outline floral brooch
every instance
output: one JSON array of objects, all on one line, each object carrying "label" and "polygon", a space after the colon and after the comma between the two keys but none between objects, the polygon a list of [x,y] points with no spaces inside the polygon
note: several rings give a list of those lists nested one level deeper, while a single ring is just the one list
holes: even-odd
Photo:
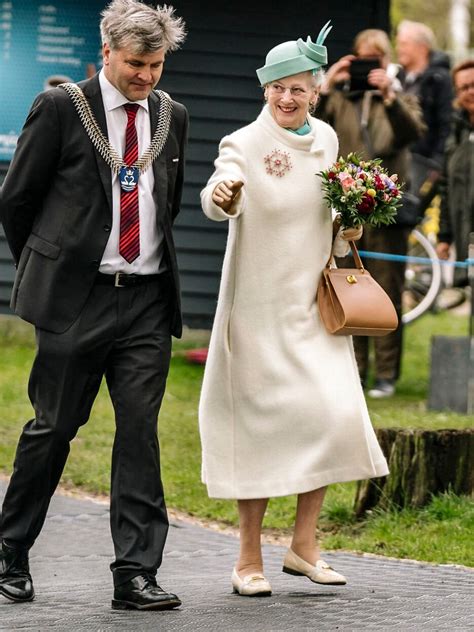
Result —
[{"label": "floral brooch", "polygon": [[275,149],[269,154],[264,157],[264,161],[266,165],[266,172],[271,175],[275,175],[279,177],[283,177],[292,167],[290,154],[286,152],[279,150]]}]

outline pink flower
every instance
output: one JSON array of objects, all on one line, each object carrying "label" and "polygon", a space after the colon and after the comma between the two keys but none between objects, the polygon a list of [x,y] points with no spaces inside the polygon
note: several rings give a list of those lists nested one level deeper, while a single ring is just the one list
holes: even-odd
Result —
[{"label": "pink flower", "polygon": [[355,183],[355,181],[350,174],[346,172],[338,173],[338,177],[341,183],[342,189],[343,187],[344,192],[347,192]]}]

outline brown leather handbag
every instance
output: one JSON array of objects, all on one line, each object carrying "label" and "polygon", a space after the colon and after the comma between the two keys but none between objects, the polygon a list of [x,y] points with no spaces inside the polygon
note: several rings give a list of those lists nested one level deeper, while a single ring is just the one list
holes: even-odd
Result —
[{"label": "brown leather handbag", "polygon": [[337,335],[349,335],[382,336],[394,331],[398,325],[398,318],[392,302],[387,294],[364,267],[354,242],[349,242],[354,258],[356,268],[339,268],[331,267],[333,256],[332,250],[329,259],[322,273],[317,292],[317,302],[321,319],[329,333]]}]

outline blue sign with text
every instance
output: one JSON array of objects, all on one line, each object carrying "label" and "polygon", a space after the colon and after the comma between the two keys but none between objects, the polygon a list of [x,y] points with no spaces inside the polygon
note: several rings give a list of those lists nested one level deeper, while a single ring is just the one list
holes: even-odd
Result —
[{"label": "blue sign with text", "polygon": [[40,92],[67,80],[80,81],[95,73],[101,64],[99,23],[101,10],[107,5],[107,0],[54,0],[50,2],[43,0],[0,0],[0,161],[9,161],[13,154],[19,134],[35,96]]}]

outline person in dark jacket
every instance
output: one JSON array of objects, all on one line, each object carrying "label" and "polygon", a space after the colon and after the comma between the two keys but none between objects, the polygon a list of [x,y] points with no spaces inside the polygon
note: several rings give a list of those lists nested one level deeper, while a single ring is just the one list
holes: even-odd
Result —
[{"label": "person in dark jacket", "polygon": [[[400,86],[391,74],[390,57],[390,42],[386,32],[376,29],[367,29],[359,33],[354,40],[353,55],[345,55],[327,70],[325,83],[320,92],[320,102],[317,114],[333,126],[339,138],[340,154],[345,156],[353,150],[365,158],[381,158],[384,166],[390,174],[397,173],[401,182],[407,182],[410,168],[408,147],[421,136],[425,129],[417,98],[400,92]],[[355,336],[354,345],[360,377],[365,385],[369,371],[369,342],[373,342],[375,354],[375,383],[368,393],[369,397],[380,398],[393,396],[400,371],[403,331],[401,317],[405,267],[403,263],[368,258],[363,264],[385,290],[394,304],[400,320],[398,329],[387,336],[370,339],[365,336]],[[393,225],[377,228],[366,226],[360,243],[363,250],[403,255],[407,252],[409,228],[399,223]],[[377,59],[378,67],[371,70],[366,78],[366,85],[360,82],[356,85],[363,89],[354,89],[357,64],[356,60],[369,62]],[[340,264],[351,266],[353,261],[347,261]]]},{"label": "person in dark jacket", "polygon": [[35,594],[27,557],[44,524],[50,500],[61,477],[74,436],[88,419],[104,375],[115,411],[115,432],[112,452],[110,526],[116,556],[111,566],[114,584],[112,609],[165,610],[181,606],[179,597],[160,588],[154,578],[160,566],[169,525],[161,476],[157,423],[171,356],[171,335],[181,336],[179,284],[172,225],[180,210],[188,120],[186,108],[155,87],[160,80],[167,52],[177,49],[185,38],[184,24],[171,6],[153,8],[135,0],[113,0],[101,13],[103,68],[97,75],[77,85],[68,82],[38,95],[26,120],[1,191],[0,217],[17,269],[11,305],[19,316],[35,326],[37,349],[28,389],[35,416],[25,425],[18,444],[13,471],[2,506],[0,518],[0,594],[15,602],[32,601]]},{"label": "person in dark jacket", "polygon": [[[453,82],[456,94],[456,100],[451,129],[446,145],[443,173],[440,183],[441,204],[440,227],[437,249],[438,256],[442,259],[448,259],[451,245],[455,244],[457,260],[465,260],[468,256],[469,233],[474,231],[474,75],[474,59],[469,59],[458,64],[453,70]],[[455,278],[456,285],[464,285],[467,281],[466,271],[457,268]]]},{"label": "person in dark jacket", "polygon": [[[418,195],[427,178],[434,182],[441,169],[445,142],[449,133],[453,96],[449,58],[445,53],[435,50],[435,38],[432,30],[422,23],[405,20],[397,27],[396,50],[401,69],[397,76],[401,83],[404,92],[416,96],[419,101],[427,128],[425,133],[411,145],[412,158],[411,181],[411,192]],[[425,195],[424,209],[437,190],[434,186],[429,197]]]}]

